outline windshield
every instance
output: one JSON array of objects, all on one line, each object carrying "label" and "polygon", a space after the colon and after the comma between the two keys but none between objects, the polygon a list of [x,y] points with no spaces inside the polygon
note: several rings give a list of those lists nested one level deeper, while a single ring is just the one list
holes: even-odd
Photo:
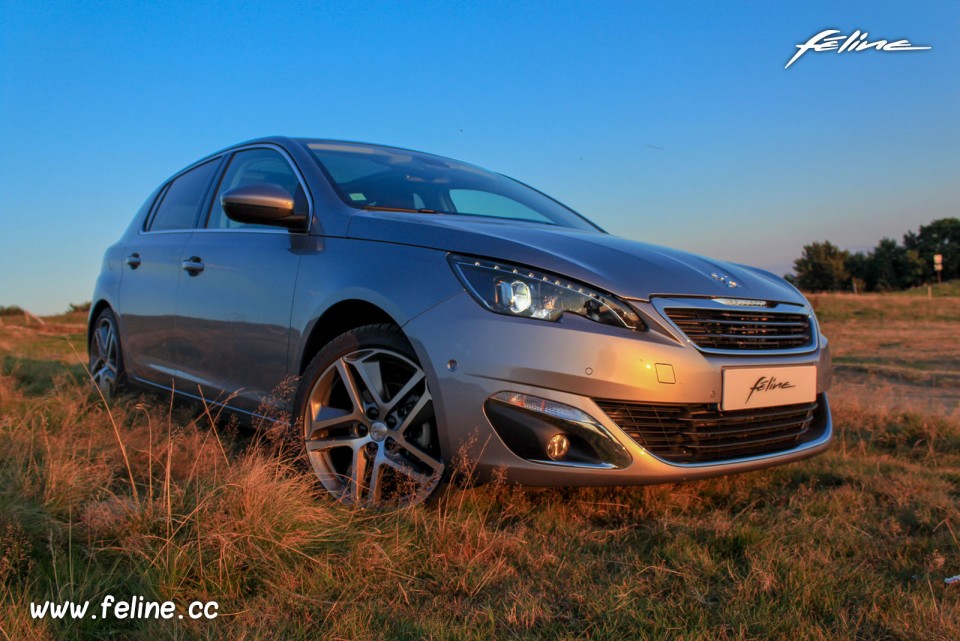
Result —
[{"label": "windshield", "polygon": [[308,142],[307,147],[337,188],[343,201],[358,209],[396,211],[429,214],[450,214],[516,220],[594,231],[598,228],[578,214],[549,197],[513,179],[446,158],[407,150],[354,143],[328,142]]}]

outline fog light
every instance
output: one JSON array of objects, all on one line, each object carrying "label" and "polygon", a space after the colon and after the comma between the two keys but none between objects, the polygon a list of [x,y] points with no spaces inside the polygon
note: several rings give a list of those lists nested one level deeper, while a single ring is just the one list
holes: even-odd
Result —
[{"label": "fog light", "polygon": [[563,433],[552,436],[548,441],[546,451],[548,456],[551,460],[558,461],[563,459],[569,451],[570,445],[570,441]]}]

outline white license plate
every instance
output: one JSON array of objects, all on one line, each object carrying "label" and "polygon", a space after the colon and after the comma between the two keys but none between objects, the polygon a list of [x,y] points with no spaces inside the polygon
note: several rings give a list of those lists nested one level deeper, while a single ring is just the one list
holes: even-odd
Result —
[{"label": "white license plate", "polygon": [[723,383],[721,409],[725,411],[812,402],[816,399],[817,369],[815,365],[805,366],[758,367],[754,368],[729,368],[723,370]]}]

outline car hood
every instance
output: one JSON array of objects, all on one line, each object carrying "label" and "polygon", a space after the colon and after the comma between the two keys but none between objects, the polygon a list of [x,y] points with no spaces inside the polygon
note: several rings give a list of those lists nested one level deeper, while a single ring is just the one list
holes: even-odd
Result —
[{"label": "car hood", "polygon": [[[625,298],[646,299],[659,295],[745,298],[804,304],[805,300],[797,290],[777,276],[752,267],[724,262],[681,251],[623,238],[597,231],[582,231],[539,224],[444,215],[383,212],[361,212],[352,216],[348,230],[348,238],[405,244],[494,259],[528,266],[574,279]],[[737,284],[734,288],[717,278],[722,277]]]}]

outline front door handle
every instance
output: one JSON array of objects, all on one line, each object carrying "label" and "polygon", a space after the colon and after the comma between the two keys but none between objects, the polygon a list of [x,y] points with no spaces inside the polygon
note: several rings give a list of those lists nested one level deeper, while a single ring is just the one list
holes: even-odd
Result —
[{"label": "front door handle", "polygon": [[131,269],[135,269],[140,266],[141,262],[142,262],[139,253],[136,252],[127,257],[126,263]]},{"label": "front door handle", "polygon": [[196,256],[194,256],[187,259],[182,262],[182,269],[188,272],[191,276],[195,276],[204,270],[204,264],[201,258]]}]

